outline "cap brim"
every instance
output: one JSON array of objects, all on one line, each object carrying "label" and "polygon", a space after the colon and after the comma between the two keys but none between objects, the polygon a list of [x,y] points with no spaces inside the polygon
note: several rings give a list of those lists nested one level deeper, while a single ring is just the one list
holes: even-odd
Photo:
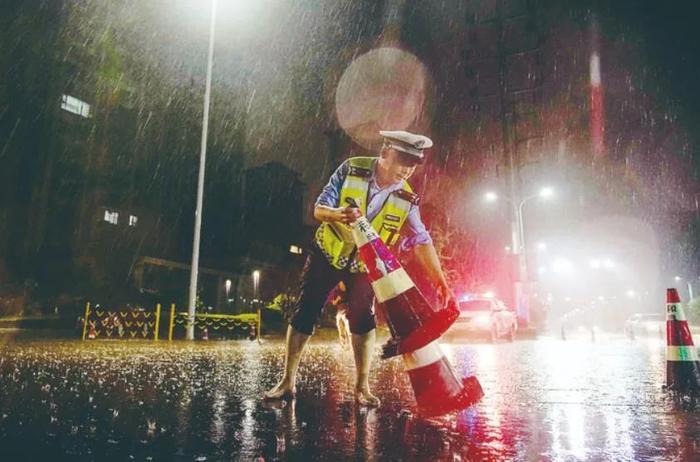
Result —
[{"label": "cap brim", "polygon": [[420,157],[410,153],[405,152],[399,149],[394,148],[397,152],[398,153],[400,158],[405,162],[410,162],[416,164],[423,164],[424,162],[424,157]]}]

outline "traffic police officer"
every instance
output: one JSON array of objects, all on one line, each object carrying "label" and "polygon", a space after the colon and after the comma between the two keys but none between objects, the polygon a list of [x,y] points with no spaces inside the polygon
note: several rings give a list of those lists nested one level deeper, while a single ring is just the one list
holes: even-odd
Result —
[{"label": "traffic police officer", "polygon": [[[314,216],[321,224],[315,234],[315,244],[309,252],[301,277],[300,292],[287,333],[284,374],[279,383],[263,396],[267,399],[294,398],[296,391],[296,374],[303,350],[314,329],[329,292],[342,280],[347,289],[348,318],[356,367],[355,398],[360,405],[379,406],[379,400],[370,392],[368,378],[375,341],[375,319],[373,309],[373,292],[365,274],[352,238],[350,224],[363,214],[368,218],[383,241],[390,246],[398,244],[404,250],[412,250],[419,265],[437,289],[446,304],[453,296],[448,286],[430,237],[420,217],[418,205],[419,199],[406,181],[424,160],[424,150],[434,145],[428,137],[403,131],[379,131],[384,141],[379,157],[353,157],[345,161],[333,174],[315,203]],[[352,198],[359,207],[350,207],[346,198]]]}]

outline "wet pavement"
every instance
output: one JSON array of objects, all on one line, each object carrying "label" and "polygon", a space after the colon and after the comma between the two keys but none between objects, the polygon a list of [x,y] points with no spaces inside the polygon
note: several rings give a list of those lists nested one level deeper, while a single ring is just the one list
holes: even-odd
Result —
[{"label": "wet pavement", "polygon": [[301,366],[297,400],[287,403],[266,404],[258,397],[276,382],[283,363],[281,341],[253,342],[241,341],[184,343],[121,341],[4,341],[0,346],[0,460],[307,460],[565,460],[700,460],[700,411],[681,407],[662,392],[665,371],[664,342],[658,338],[598,337],[594,343],[586,338],[563,340],[545,337],[508,343],[444,344],[444,350],[460,375],[477,374],[486,394],[482,402],[468,410],[441,419],[423,420],[415,412],[412,391],[399,359],[382,362],[375,366],[372,383],[383,404],[380,409],[357,408],[352,399],[353,356],[332,340],[311,343]]}]

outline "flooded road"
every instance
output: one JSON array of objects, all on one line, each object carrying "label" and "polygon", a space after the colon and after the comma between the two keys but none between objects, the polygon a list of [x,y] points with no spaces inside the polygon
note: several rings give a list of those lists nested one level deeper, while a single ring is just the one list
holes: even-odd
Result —
[{"label": "flooded road", "polygon": [[661,391],[665,378],[665,345],[660,338],[629,340],[621,337],[563,340],[547,337],[510,343],[443,344],[443,348],[460,376],[477,374],[486,396],[476,407],[448,417],[426,421],[415,414],[412,390],[399,358],[375,364],[372,382],[383,407],[375,410],[355,407],[352,396],[353,374],[352,354],[331,341],[312,342],[301,364],[297,400],[287,403],[262,403],[260,395],[277,381],[283,362],[281,341],[253,342],[242,341],[183,343],[120,341],[5,341],[0,347],[0,460],[449,460],[698,460],[700,456],[700,411],[679,408]]}]

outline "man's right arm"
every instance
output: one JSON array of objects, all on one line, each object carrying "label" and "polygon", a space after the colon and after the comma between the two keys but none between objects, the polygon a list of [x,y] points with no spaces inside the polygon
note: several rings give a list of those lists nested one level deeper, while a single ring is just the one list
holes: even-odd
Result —
[{"label": "man's right arm", "polygon": [[336,170],[330,178],[328,183],[324,187],[316,202],[314,210],[314,217],[321,222],[341,222],[346,224],[354,222],[360,214],[359,210],[343,206],[339,207],[340,191],[347,175],[349,170],[349,163],[345,160]]}]

